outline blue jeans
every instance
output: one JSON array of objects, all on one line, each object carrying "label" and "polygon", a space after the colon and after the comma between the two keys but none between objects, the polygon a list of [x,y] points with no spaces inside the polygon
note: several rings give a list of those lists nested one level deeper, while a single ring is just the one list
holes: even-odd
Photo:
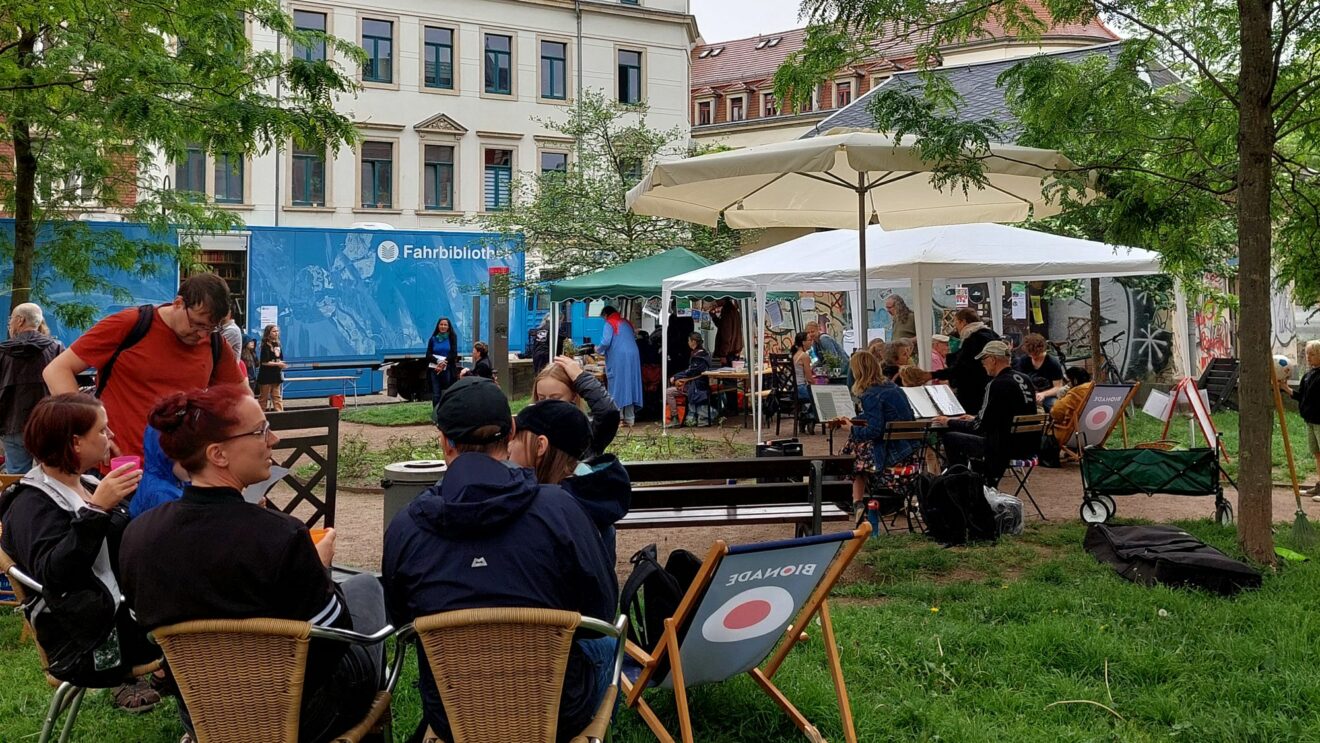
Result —
[{"label": "blue jeans", "polygon": [[0,436],[0,441],[3,445],[5,460],[4,472],[10,474],[26,474],[33,466],[33,458],[24,447],[21,433]]},{"label": "blue jeans", "polygon": [[606,689],[611,685],[614,665],[620,640],[610,637],[600,637],[591,639],[581,639],[576,641],[577,646],[581,649],[588,662],[595,671],[596,681],[595,694],[590,709],[594,712],[599,705]]}]

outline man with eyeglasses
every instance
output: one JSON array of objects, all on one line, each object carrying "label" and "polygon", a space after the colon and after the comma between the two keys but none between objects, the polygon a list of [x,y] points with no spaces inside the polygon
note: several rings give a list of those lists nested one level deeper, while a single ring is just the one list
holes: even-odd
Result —
[{"label": "man with eyeglasses", "polygon": [[33,459],[24,446],[23,431],[29,415],[38,402],[49,394],[42,376],[43,369],[64,350],[59,341],[39,331],[44,319],[42,309],[34,303],[23,303],[13,308],[8,323],[8,339],[0,343],[0,440],[3,444],[5,458],[4,471],[11,474],[25,474],[33,465]]},{"label": "man with eyeglasses", "polygon": [[125,345],[139,326],[140,308],[131,307],[102,319],[46,367],[43,376],[52,394],[77,391],[76,375],[92,366],[107,380],[99,393],[121,454],[142,456],[147,412],[157,400],[169,394],[221,384],[245,384],[235,356],[226,343],[211,339],[230,310],[230,293],[224,280],[213,273],[201,273],[185,279],[172,303],[155,307],[146,331],[135,344]]}]

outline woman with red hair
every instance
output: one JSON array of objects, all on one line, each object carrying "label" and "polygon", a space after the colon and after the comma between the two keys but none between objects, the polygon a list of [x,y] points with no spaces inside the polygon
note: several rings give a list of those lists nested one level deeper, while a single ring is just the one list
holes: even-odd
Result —
[{"label": "woman with red hair", "polygon": [[[160,432],[163,451],[186,470],[190,479],[180,499],[157,506],[135,519],[125,533],[120,558],[125,593],[140,623],[148,629],[195,619],[269,618],[308,621],[315,625],[373,633],[385,625],[383,590],[374,576],[359,575],[337,586],[328,574],[336,542],[333,528],[315,543],[305,525],[294,517],[245,500],[244,489],[270,478],[273,446],[278,442],[259,404],[242,386],[224,386],[167,396],[151,410],[148,422]],[[383,649],[378,645],[370,649],[313,639],[308,656],[300,719],[299,741],[324,741],[342,732],[364,716],[378,687]],[[189,726],[187,712],[180,704],[185,726]]]},{"label": "woman with red hair", "polygon": [[[123,464],[101,479],[81,474],[108,462],[112,437],[100,400],[80,392],[44,397],[33,410],[24,428],[24,445],[38,463],[13,487],[0,496],[0,547],[26,574],[43,585],[43,600],[24,608],[48,661],[48,672],[56,678],[81,686],[101,688],[125,681],[130,669],[158,658],[159,653],[132,618],[122,598],[115,557],[129,519],[124,502],[136,489],[143,472],[138,464]],[[114,694],[116,705],[133,712],[147,711],[159,701],[159,694],[144,681],[119,685]]]}]

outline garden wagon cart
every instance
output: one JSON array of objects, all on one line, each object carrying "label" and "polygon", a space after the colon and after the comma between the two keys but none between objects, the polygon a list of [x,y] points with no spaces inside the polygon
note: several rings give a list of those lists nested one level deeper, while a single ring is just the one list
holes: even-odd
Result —
[{"label": "garden wagon cart", "polygon": [[1160,494],[1188,496],[1214,495],[1215,499],[1215,520],[1226,525],[1233,522],[1233,508],[1223,495],[1222,479],[1230,479],[1219,464],[1219,448],[1195,448],[1184,450],[1165,450],[1158,448],[1108,449],[1093,445],[1084,449],[1081,464],[1084,494],[1080,512],[1082,520],[1088,523],[1106,523],[1117,511],[1115,496],[1142,494],[1149,496]]}]

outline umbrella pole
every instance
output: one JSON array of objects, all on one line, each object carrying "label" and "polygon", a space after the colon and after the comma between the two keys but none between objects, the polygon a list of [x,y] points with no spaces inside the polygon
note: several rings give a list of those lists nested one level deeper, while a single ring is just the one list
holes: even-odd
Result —
[{"label": "umbrella pole", "polygon": [[866,173],[859,173],[857,190],[858,198],[859,263],[859,278],[858,282],[860,299],[861,337],[865,339],[869,330],[869,302],[867,284],[867,238],[866,234],[867,222],[865,205],[866,193]]}]

